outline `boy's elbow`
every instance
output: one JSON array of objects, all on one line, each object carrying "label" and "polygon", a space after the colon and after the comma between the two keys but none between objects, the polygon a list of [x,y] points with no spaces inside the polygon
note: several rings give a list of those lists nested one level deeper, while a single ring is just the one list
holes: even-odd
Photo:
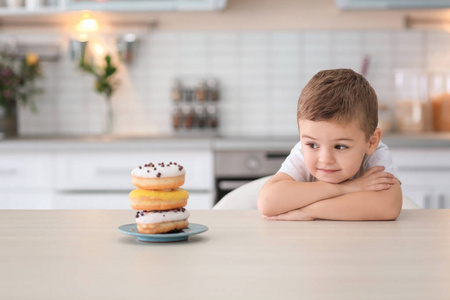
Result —
[{"label": "boy's elbow", "polygon": [[260,214],[264,216],[274,216],[273,210],[270,204],[271,203],[270,198],[266,193],[260,192],[258,196],[257,203],[257,208]]},{"label": "boy's elbow", "polygon": [[389,201],[385,211],[383,214],[383,219],[388,221],[389,220],[396,220],[400,214],[402,209],[402,194],[400,190],[400,193],[398,193]]},{"label": "boy's elbow", "polygon": [[263,196],[261,192],[258,196],[257,203],[257,208],[260,214],[264,216],[270,216],[270,212],[265,195],[264,194]]},{"label": "boy's elbow", "polygon": [[383,220],[390,221],[396,220],[400,214],[401,210],[402,209],[392,208],[394,209],[390,209],[384,214],[383,215]]}]

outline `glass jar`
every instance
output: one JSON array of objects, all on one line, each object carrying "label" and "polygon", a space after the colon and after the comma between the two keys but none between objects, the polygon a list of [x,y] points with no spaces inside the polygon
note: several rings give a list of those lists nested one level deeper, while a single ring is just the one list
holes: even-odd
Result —
[{"label": "glass jar", "polygon": [[207,81],[208,93],[208,99],[211,101],[216,101],[220,98],[219,97],[218,83],[216,79],[210,79]]},{"label": "glass jar", "polygon": [[444,72],[436,72],[429,75],[429,100],[431,104],[432,117],[433,129],[436,131],[450,131],[450,73]]},{"label": "glass jar", "polygon": [[175,106],[174,108],[173,106],[172,117],[172,128],[177,130],[180,129],[183,120],[182,119],[182,115],[181,108],[177,106]]},{"label": "glass jar", "polygon": [[430,107],[427,95],[427,78],[426,73],[418,70],[397,70],[395,73],[395,111],[396,127],[397,131],[404,133],[420,133],[429,130],[431,126],[430,117]]},{"label": "glass jar", "polygon": [[206,85],[205,81],[201,80],[199,81],[198,81],[196,89],[195,94],[197,101],[198,101],[202,102],[206,100]]},{"label": "glass jar", "polygon": [[379,104],[378,107],[378,127],[382,129],[383,133],[387,133],[391,131],[393,126],[393,116],[392,109],[387,105],[383,104]]},{"label": "glass jar", "polygon": [[181,101],[182,93],[182,85],[180,80],[178,79],[174,79],[172,85],[172,99],[174,102],[178,102]]}]

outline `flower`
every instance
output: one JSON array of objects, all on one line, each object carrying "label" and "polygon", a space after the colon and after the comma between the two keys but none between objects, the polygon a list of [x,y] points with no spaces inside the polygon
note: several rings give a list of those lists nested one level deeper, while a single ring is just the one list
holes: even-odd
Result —
[{"label": "flower", "polygon": [[25,56],[25,61],[28,66],[34,66],[38,64],[39,64],[39,56],[37,54],[33,53],[27,53],[26,58]]},{"label": "flower", "polygon": [[21,101],[23,105],[28,105],[33,112],[36,112],[36,106],[32,99],[35,94],[42,93],[42,89],[36,87],[36,79],[42,76],[39,57],[37,54],[32,53],[28,53],[25,57],[19,58],[11,53],[5,52],[0,52],[0,106],[4,106],[13,103],[17,101]]}]

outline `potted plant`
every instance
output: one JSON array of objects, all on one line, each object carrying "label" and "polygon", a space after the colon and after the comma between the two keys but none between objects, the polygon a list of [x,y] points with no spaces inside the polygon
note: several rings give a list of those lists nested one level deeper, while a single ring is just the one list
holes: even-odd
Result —
[{"label": "potted plant", "polygon": [[91,63],[86,63],[82,57],[79,63],[79,67],[81,70],[93,75],[94,75],[95,79],[95,90],[99,93],[105,96],[105,98],[107,109],[107,113],[105,125],[105,130],[104,128],[106,134],[111,134],[113,130],[114,120],[114,116],[111,102],[111,98],[113,93],[116,89],[118,82],[115,80],[113,75],[117,72],[117,67],[113,63],[110,55],[108,53],[103,60],[104,62],[102,66]]},{"label": "potted plant", "polygon": [[36,86],[36,80],[42,76],[39,56],[33,53],[29,53],[24,57],[19,57],[7,52],[0,52],[0,132],[3,132],[4,136],[8,138],[17,136],[18,129],[17,122],[17,105],[18,103],[29,108],[32,112],[36,112],[37,110],[33,97],[37,94],[42,92],[42,89]]}]

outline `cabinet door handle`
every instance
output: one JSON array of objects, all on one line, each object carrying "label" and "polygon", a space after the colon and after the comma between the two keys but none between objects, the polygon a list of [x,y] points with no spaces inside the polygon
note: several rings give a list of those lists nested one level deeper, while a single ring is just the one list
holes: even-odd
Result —
[{"label": "cabinet door handle", "polygon": [[101,168],[100,168],[96,170],[95,173],[99,175],[110,175],[114,176],[118,175],[131,174],[131,172],[130,170],[120,169]]},{"label": "cabinet door handle", "polygon": [[397,168],[399,172],[403,171],[416,172],[450,172],[450,166],[398,166]]},{"label": "cabinet door handle", "polygon": [[431,194],[430,196],[429,194],[425,196],[424,199],[424,209],[430,209],[431,207]]},{"label": "cabinet door handle", "polygon": [[438,198],[438,208],[445,208],[445,204],[444,195],[440,194]]},{"label": "cabinet door handle", "polygon": [[18,173],[17,169],[10,168],[8,169],[0,169],[0,176],[12,176],[17,174]]}]

